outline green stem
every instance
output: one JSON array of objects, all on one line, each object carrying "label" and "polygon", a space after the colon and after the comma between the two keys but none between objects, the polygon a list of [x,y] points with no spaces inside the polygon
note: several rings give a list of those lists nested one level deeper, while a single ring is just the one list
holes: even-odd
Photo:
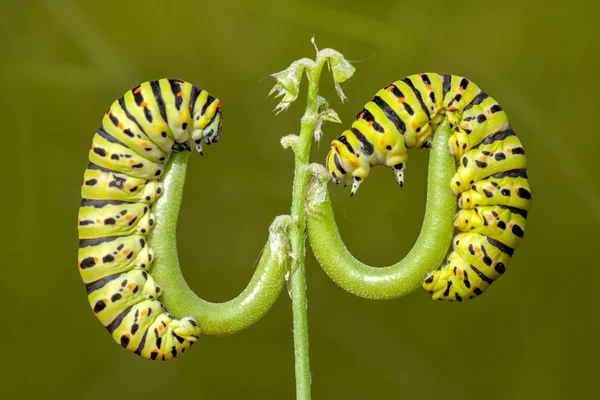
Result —
[{"label": "green stem", "polygon": [[[183,193],[188,156],[188,152],[179,152],[171,154],[163,179],[164,193],[153,207],[157,223],[149,239],[149,245],[156,254],[150,273],[162,288],[161,300],[168,311],[178,317],[191,316],[196,319],[202,333],[210,335],[228,335],[244,329],[258,320],[269,310],[278,297],[285,282],[285,274],[288,268],[287,256],[289,252],[285,232],[290,222],[289,217],[278,217],[271,226],[269,239],[261,257],[257,268],[245,290],[238,297],[223,303],[213,303],[205,301],[196,295],[186,282],[180,269],[177,251],[176,238],[177,221]],[[207,231],[205,242],[212,240]]]},{"label": "green stem", "polygon": [[428,172],[427,201],[424,220],[421,232],[411,251],[400,262],[388,267],[378,268],[365,265],[352,256],[344,244],[337,227],[326,186],[326,182],[314,183],[309,194],[309,205],[308,230],[310,243],[314,254],[325,271],[340,287],[358,296],[371,299],[388,299],[403,296],[419,288],[427,270],[437,268],[443,261],[450,247],[453,233],[453,220],[456,210],[456,197],[451,193],[450,182],[456,168],[453,156],[449,154],[447,145],[450,134],[449,124],[446,120],[436,130],[431,151]]},{"label": "green stem", "polygon": [[308,86],[307,104],[301,122],[301,131],[298,141],[292,146],[295,153],[295,174],[293,186],[293,197],[291,211],[291,215],[296,224],[292,226],[290,236],[292,252],[294,259],[291,275],[291,291],[293,315],[294,349],[295,357],[296,390],[297,400],[307,400],[311,399],[310,386],[309,339],[308,330],[305,268],[305,242],[306,220],[305,204],[309,180],[308,165],[311,145],[318,114],[318,88],[321,71],[326,59],[322,57],[313,68],[307,68]]}]

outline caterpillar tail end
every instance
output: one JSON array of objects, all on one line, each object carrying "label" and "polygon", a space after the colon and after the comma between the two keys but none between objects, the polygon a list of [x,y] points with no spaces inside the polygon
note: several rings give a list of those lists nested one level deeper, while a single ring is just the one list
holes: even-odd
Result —
[{"label": "caterpillar tail end", "polygon": [[438,300],[454,302],[463,300],[455,290],[452,290],[452,286],[456,284],[454,274],[447,268],[442,267],[440,270],[428,271],[424,279],[423,288],[431,294],[433,300]]}]

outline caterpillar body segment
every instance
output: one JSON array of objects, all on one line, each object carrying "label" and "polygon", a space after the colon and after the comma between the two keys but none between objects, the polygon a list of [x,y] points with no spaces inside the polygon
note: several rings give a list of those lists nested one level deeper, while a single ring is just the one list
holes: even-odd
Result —
[{"label": "caterpillar body segment", "polygon": [[456,159],[458,169],[448,186],[458,197],[459,211],[455,218],[456,236],[446,262],[440,269],[431,271],[426,275],[423,286],[436,299],[450,301],[462,301],[481,294],[504,273],[516,248],[524,236],[527,217],[532,197],[527,175],[527,161],[523,145],[512,129],[505,112],[495,99],[484,92],[475,84],[464,77],[432,73],[421,73],[395,82],[378,91],[358,114],[352,126],[333,142],[326,161],[330,176],[336,183],[352,181],[351,195],[355,194],[373,166],[384,165],[393,169],[398,184],[403,187],[408,151],[412,148],[427,148],[431,146],[430,138],[435,129],[446,119],[453,130],[448,143],[450,152]]},{"label": "caterpillar body segment", "polygon": [[221,103],[205,91],[179,79],[162,79],[143,83],[133,88],[113,103],[106,113],[99,128],[94,136],[81,191],[82,199],[78,221],[79,240],[78,266],[92,310],[117,343],[128,350],[150,360],[168,360],[176,357],[190,347],[199,337],[201,331],[192,317],[177,319],[168,313],[160,301],[161,291],[149,272],[155,255],[148,245],[147,238],[157,221],[151,207],[164,191],[160,179],[171,152],[190,149],[190,140],[201,154],[203,145],[218,142],[222,128]]}]

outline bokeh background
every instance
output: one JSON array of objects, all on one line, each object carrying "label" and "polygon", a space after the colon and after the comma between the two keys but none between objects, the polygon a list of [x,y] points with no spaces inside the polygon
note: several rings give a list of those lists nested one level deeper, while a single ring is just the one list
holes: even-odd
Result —
[{"label": "bokeh background", "polygon": [[[336,97],[330,75],[322,77],[322,91],[347,126],[378,88],[412,73],[435,71],[467,76],[500,101],[528,152],[534,200],[525,240],[511,263],[509,272],[481,298],[459,305],[434,302],[422,291],[394,301],[366,301],[347,294],[330,281],[309,253],[307,267],[313,398],[318,399],[577,399],[598,397],[598,230],[600,223],[598,99],[598,43],[600,31],[591,2],[526,1],[377,1],[317,0],[261,1],[146,1],[5,0],[0,3],[0,37],[2,68],[1,129],[3,163],[1,251],[3,308],[0,335],[5,360],[0,377],[3,394],[23,398],[47,396],[89,399],[169,398],[226,399],[293,399],[294,387],[291,305],[285,292],[263,320],[242,333],[226,338],[205,337],[186,355],[174,362],[151,363],[121,350],[91,314],[76,266],[76,225],[81,180],[92,136],[109,104],[140,81],[178,76],[208,90],[224,103],[225,127],[223,139],[203,157],[191,157],[178,235],[179,252],[187,281],[204,299],[221,302],[237,295],[250,279],[273,217],[290,211],[293,154],[279,146],[280,136],[298,132],[305,95],[285,113],[274,116],[275,103],[266,96],[274,82],[268,75],[285,68],[295,59],[315,56],[310,39],[314,34],[319,47],[334,47],[356,62],[357,73],[344,87],[350,101],[343,106]],[[418,235],[424,210],[427,151],[412,151],[404,189],[397,188],[391,171],[378,167],[352,201],[346,188],[331,187],[337,218],[346,243],[358,258],[372,265],[390,265],[407,253]],[[312,160],[320,162],[343,126],[325,125],[325,138],[313,148]]]}]

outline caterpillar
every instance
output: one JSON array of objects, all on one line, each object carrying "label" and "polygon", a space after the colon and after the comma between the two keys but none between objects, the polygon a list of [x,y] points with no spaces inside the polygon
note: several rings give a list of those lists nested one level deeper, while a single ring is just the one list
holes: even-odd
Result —
[{"label": "caterpillar", "polygon": [[422,286],[431,293],[433,299],[458,302],[480,295],[503,274],[518,244],[523,237],[532,196],[527,177],[527,163],[524,147],[512,129],[505,112],[495,99],[485,93],[475,84],[464,77],[434,73],[421,73],[395,82],[378,91],[358,114],[350,129],[334,140],[325,162],[333,182],[352,182],[351,195],[355,193],[373,166],[382,165],[393,168],[398,185],[403,187],[408,148],[431,148],[431,136],[436,127],[447,119],[452,130],[448,146],[457,163],[457,171],[449,185],[457,197],[459,210],[454,219],[455,235],[445,263],[441,268],[427,272]]},{"label": "caterpillar", "polygon": [[207,145],[218,141],[222,130],[221,102],[204,91],[180,79],[160,79],[143,83],[130,90],[110,106],[95,134],[89,154],[89,163],[85,171],[81,191],[82,200],[78,216],[79,249],[78,254],[78,268],[86,289],[92,311],[120,346],[149,360],[170,360],[184,352],[198,339],[200,331],[195,320],[190,317],[176,319],[166,311],[160,301],[161,289],[149,273],[154,254],[148,245],[147,238],[156,221],[151,209],[153,204],[164,190],[159,179],[172,152],[190,150],[190,139],[201,155],[203,142]]}]

